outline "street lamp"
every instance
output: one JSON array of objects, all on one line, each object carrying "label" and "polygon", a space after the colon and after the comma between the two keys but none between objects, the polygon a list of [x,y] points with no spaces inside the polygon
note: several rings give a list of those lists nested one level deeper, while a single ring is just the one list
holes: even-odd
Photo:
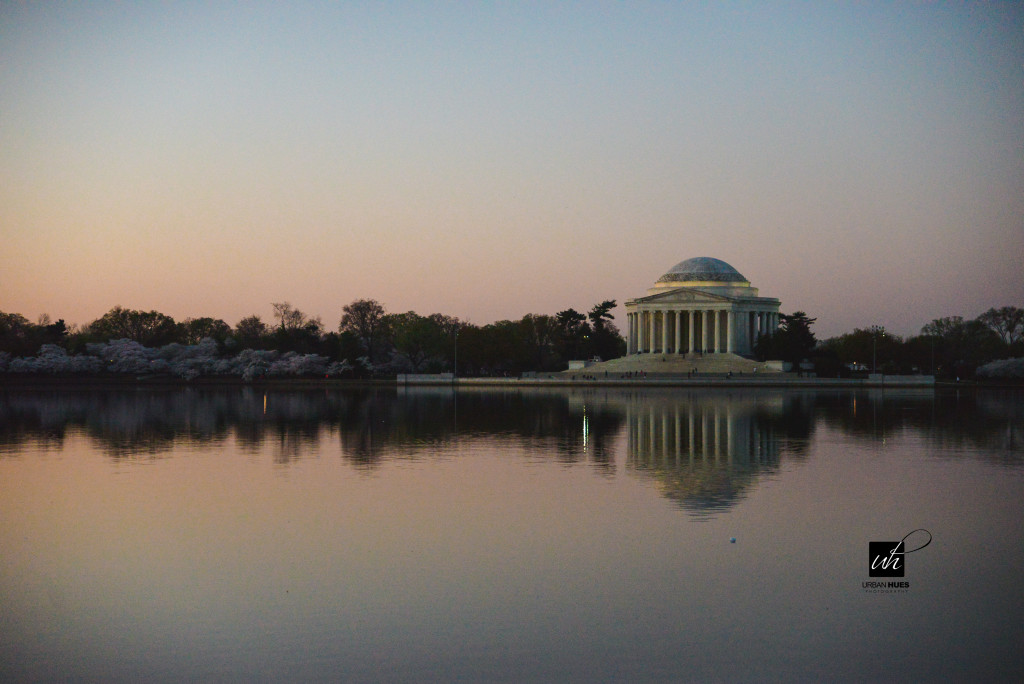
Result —
[{"label": "street lamp", "polygon": [[876,361],[877,351],[877,339],[880,334],[883,338],[885,335],[884,327],[876,326],[872,326],[873,353],[872,360],[872,374],[877,373],[877,365]]}]

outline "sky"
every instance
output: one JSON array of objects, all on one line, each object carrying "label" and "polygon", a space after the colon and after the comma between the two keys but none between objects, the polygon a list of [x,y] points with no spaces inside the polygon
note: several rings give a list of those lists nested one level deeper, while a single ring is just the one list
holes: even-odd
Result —
[{"label": "sky", "polygon": [[876,324],[906,336],[942,316],[974,317],[991,307],[1024,306],[1024,3],[643,2],[288,2],[4,2],[0,4],[0,311],[85,325],[116,305],[186,317],[219,317],[231,324],[252,313],[272,322],[272,302],[286,301],[336,330],[345,303],[376,298],[391,312],[445,313],[479,325],[617,300],[616,323],[625,328],[622,305],[683,259],[711,255],[731,264],[786,312],[806,311],[820,339]]}]

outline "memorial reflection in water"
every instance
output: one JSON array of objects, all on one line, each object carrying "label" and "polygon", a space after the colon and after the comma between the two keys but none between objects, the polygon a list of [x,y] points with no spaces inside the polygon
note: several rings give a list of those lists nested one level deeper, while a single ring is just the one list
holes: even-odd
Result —
[{"label": "memorial reflection in water", "polygon": [[272,444],[274,461],[281,466],[309,458],[319,445],[336,443],[343,459],[356,467],[374,469],[389,459],[424,460],[471,443],[527,449],[534,457],[590,465],[610,475],[622,468],[657,480],[664,493],[686,507],[706,511],[733,502],[761,476],[775,470],[783,463],[804,460],[814,432],[826,429],[873,445],[906,434],[923,440],[939,453],[963,445],[977,450],[988,459],[1018,462],[1024,431],[1020,397],[1012,392],[957,392],[857,390],[784,391],[743,388],[629,390],[593,387],[526,391],[440,387],[402,389],[271,391],[255,388],[148,391],[100,390],[0,391],[0,456],[31,443],[45,450],[60,450],[71,434],[84,434],[114,460],[168,457],[183,445],[198,449],[233,444],[253,454]]},{"label": "memorial reflection in water", "polygon": [[685,509],[696,513],[709,514],[734,504],[754,484],[760,475],[774,471],[779,467],[782,448],[789,436],[780,432],[778,420],[789,402],[779,395],[771,396],[726,392],[669,393],[660,397],[647,393],[636,396],[626,403],[627,427],[627,464],[632,471],[655,480],[663,494]]}]

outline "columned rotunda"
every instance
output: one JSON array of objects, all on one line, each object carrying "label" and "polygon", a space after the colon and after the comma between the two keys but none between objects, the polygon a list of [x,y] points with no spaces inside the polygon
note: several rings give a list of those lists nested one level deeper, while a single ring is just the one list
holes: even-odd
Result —
[{"label": "columned rotunda", "polygon": [[751,354],[758,335],[775,331],[779,323],[780,300],[773,298],[759,297],[757,288],[752,287],[749,281],[728,263],[711,257],[697,257],[680,262],[655,282],[646,295],[625,302],[627,321],[627,354],[664,353],[718,353]]}]

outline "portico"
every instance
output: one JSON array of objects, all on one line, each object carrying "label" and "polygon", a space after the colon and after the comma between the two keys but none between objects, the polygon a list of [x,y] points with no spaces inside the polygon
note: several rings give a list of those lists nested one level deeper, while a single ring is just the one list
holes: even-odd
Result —
[{"label": "portico", "polygon": [[773,332],[779,326],[779,299],[759,297],[756,289],[730,265],[717,259],[701,257],[681,262],[659,279],[646,295],[626,302],[627,330],[627,354],[658,353],[686,354],[691,353],[711,354],[720,353],[751,354],[759,335]]}]

